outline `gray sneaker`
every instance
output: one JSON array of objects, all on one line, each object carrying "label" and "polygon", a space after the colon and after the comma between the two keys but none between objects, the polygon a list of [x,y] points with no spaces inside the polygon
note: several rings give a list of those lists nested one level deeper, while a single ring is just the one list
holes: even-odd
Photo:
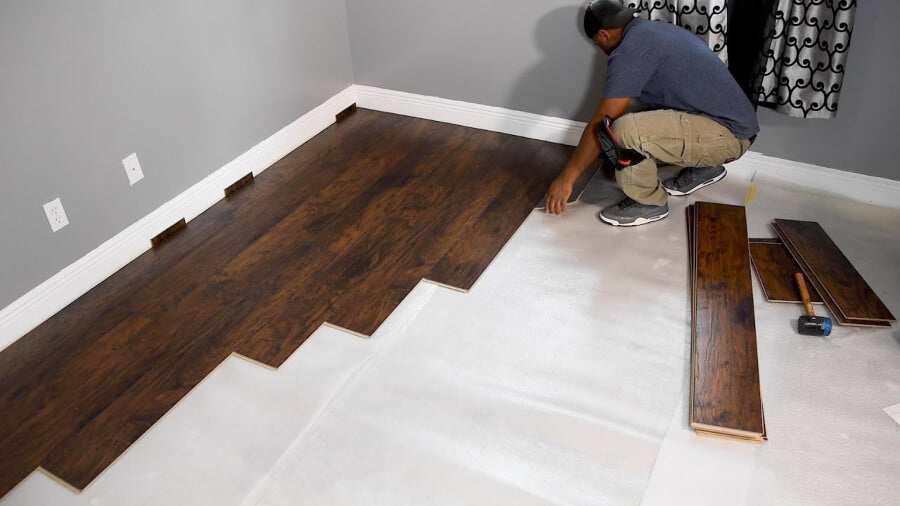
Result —
[{"label": "gray sneaker", "polygon": [[667,203],[660,206],[656,206],[641,204],[626,196],[620,203],[608,207],[602,210],[598,215],[598,219],[615,226],[636,226],[660,220],[664,218],[668,215],[668,207]]},{"label": "gray sneaker", "polygon": [[675,196],[682,196],[690,194],[699,189],[712,184],[720,180],[725,177],[726,171],[725,167],[721,165],[707,167],[687,167],[682,169],[676,176],[662,181],[662,185],[668,194]]}]

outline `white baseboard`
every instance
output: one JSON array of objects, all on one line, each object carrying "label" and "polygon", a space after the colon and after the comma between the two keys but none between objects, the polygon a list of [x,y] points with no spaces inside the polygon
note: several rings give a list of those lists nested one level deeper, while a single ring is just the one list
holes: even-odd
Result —
[{"label": "white baseboard", "polygon": [[224,189],[249,172],[258,174],[335,122],[336,114],[357,101],[355,86],[350,86],[230,162],[90,252],[0,311],[0,351],[52,316],[149,249],[151,238],[183,217],[189,222],[224,197]]},{"label": "white baseboard", "polygon": [[[357,86],[359,107],[416,117],[570,145],[577,145],[586,123],[495,107],[364,86]],[[758,177],[811,188],[821,192],[835,194],[861,202],[893,208],[900,207],[900,181],[881,178],[772,157],[751,151],[728,166],[731,172],[750,179],[755,172]]]},{"label": "white baseboard", "polygon": [[586,124],[570,120],[540,115],[497,107],[483,105],[357,85],[358,101],[359,107],[459,125],[563,144],[577,145]]},{"label": "white baseboard", "polygon": [[[586,124],[581,122],[495,107],[358,85],[352,85],[229,163],[98,247],[0,311],[0,351],[149,249],[150,238],[183,217],[190,221],[223,198],[223,189],[249,172],[258,174],[333,123],[335,114],[356,102],[359,107],[499,132],[562,144],[576,145]],[[741,159],[728,166],[731,171],[749,180],[752,174],[839,195],[862,202],[889,207],[900,207],[900,182],[771,157],[750,151]]]}]

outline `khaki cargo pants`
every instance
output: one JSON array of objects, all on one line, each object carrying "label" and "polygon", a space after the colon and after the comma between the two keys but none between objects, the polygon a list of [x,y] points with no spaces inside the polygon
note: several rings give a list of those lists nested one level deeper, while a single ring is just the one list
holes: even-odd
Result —
[{"label": "khaki cargo pants", "polygon": [[612,129],[622,146],[636,150],[647,157],[643,162],[616,171],[616,180],[626,195],[640,203],[650,205],[662,205],[667,201],[667,195],[658,178],[658,166],[669,165],[679,167],[700,167],[720,165],[739,158],[749,149],[751,141],[738,139],[723,125],[706,117],[673,110],[654,110],[623,115],[613,123]]}]

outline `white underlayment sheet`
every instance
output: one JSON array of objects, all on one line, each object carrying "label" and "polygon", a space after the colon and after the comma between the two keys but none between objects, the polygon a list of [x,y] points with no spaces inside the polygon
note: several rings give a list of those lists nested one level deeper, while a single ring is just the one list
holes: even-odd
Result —
[{"label": "white underlayment sheet", "polygon": [[[620,196],[607,182],[589,189],[582,203],[560,218],[534,213],[468,295],[421,283],[370,341],[322,328],[278,371],[273,373],[233,357],[223,364],[84,492],[77,496],[35,472],[2,501],[2,505],[49,504],[117,505],[342,504],[682,504],[892,504],[900,492],[900,427],[881,410],[900,401],[900,332],[837,327],[829,340],[797,336],[790,327],[802,308],[765,303],[757,291],[756,306],[762,386],[770,441],[762,445],[699,438],[687,428],[689,330],[684,206],[695,198],[670,200],[671,216],[662,222],[634,229],[617,229],[597,222],[594,213]],[[900,314],[900,211],[870,207],[758,180],[759,192],[748,213],[751,236],[771,236],[766,224],[774,217],[819,220],[894,312]],[[701,200],[743,204],[747,181],[729,178],[697,194]]]}]

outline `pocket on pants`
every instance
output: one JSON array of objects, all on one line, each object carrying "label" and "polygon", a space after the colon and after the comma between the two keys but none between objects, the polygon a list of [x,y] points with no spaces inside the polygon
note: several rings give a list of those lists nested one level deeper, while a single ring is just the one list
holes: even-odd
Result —
[{"label": "pocket on pants", "polygon": [[697,161],[697,166],[711,166],[723,164],[736,160],[743,154],[743,150],[739,140],[735,138],[722,138],[722,139],[709,144],[705,148]]}]

